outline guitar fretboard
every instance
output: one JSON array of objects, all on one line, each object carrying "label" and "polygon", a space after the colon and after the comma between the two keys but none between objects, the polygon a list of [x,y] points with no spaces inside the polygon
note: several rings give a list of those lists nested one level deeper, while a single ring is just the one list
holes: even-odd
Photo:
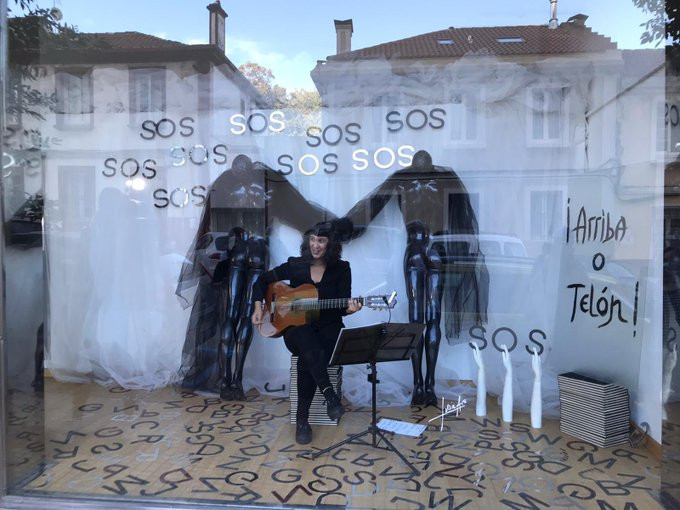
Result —
[{"label": "guitar fretboard", "polygon": [[290,303],[290,308],[294,310],[319,310],[324,309],[347,308],[350,299],[355,299],[363,305],[364,303],[364,298],[336,298],[332,299],[325,299],[321,300],[313,299],[299,299]]}]

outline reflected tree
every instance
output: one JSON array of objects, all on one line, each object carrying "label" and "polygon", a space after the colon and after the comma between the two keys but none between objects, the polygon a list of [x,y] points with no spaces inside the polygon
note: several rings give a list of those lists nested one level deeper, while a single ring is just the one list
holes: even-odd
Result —
[{"label": "reflected tree", "polygon": [[669,44],[680,45],[680,0],[633,0],[633,4],[651,17],[643,24],[644,30],[640,38],[641,43],[655,42],[657,47],[665,41]]}]

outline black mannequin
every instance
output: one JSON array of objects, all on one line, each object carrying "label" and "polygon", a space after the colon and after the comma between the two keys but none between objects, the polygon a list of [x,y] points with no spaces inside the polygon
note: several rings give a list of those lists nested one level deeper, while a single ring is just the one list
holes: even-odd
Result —
[{"label": "black mannequin", "polygon": [[[192,263],[186,263],[180,276],[177,293],[181,298],[183,292],[198,284],[184,346],[182,367],[184,388],[214,391],[219,389],[220,397],[229,400],[245,400],[242,384],[243,368],[252,337],[253,329],[250,317],[253,311],[252,289],[254,281],[268,268],[268,248],[266,238],[275,219],[303,232],[310,223],[328,220],[335,217],[319,206],[310,203],[280,174],[260,162],[253,163],[246,155],[239,155],[233,161],[232,168],[222,173],[210,188],[194,243],[186,256]],[[211,274],[200,261],[206,248],[207,233],[222,231],[230,233],[215,241],[216,257],[220,251],[227,254]]]},{"label": "black mannequin", "polygon": [[[404,273],[409,301],[409,321],[426,324],[426,330],[412,358],[414,381],[412,405],[439,405],[434,389],[436,365],[441,338],[440,325],[443,290],[447,288],[447,301],[450,309],[446,321],[446,335],[450,338],[459,336],[466,316],[472,316],[475,323],[485,322],[488,297],[488,275],[478,243],[451,243],[446,254],[442,248],[434,249],[429,245],[430,233],[470,234],[476,239],[478,232],[477,221],[466,189],[454,171],[448,168],[433,165],[430,154],[422,149],[414,155],[411,166],[393,173],[377,188],[353,207],[347,215],[355,223],[354,237],[362,235],[369,226],[364,224],[366,218],[374,219],[391,199],[396,196],[407,232],[407,244],[404,256]],[[442,255],[459,256],[468,264],[456,264],[448,286],[444,286],[447,273],[442,271]],[[422,365],[423,352],[426,360],[427,374],[423,382]]]}]

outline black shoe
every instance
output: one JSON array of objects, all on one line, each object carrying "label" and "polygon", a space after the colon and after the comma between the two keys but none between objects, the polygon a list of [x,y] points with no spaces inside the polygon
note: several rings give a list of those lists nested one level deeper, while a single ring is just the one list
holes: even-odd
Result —
[{"label": "black shoe", "polygon": [[431,406],[438,407],[439,405],[439,400],[436,395],[434,391],[434,388],[426,388],[425,391],[425,406]]},{"label": "black shoe", "polygon": [[232,383],[231,387],[230,388],[232,396],[232,399],[238,401],[243,401],[247,400],[241,383],[237,382],[238,383]]},{"label": "black shoe", "polygon": [[330,388],[323,393],[326,398],[327,410],[327,414],[331,420],[338,420],[345,412],[344,406],[335,392]]},{"label": "black shoe", "polygon": [[233,391],[232,390],[228,383],[222,383],[220,387],[220,397],[222,400],[226,400],[230,401],[234,399]]},{"label": "black shoe", "polygon": [[33,387],[35,392],[39,393],[44,391],[44,380],[42,375],[38,376],[36,376],[36,377],[31,384]]},{"label": "black shoe", "polygon": [[422,386],[418,385],[419,386],[415,386],[412,395],[411,406],[422,406],[425,402],[425,396],[424,391]]},{"label": "black shoe", "polygon": [[296,425],[296,434],[295,438],[297,443],[302,445],[309,444],[312,440],[312,431],[311,427],[307,421],[298,421]]}]

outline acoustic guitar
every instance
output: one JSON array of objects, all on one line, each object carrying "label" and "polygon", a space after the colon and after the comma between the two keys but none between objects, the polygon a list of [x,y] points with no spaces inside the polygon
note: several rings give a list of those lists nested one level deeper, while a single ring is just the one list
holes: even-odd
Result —
[{"label": "acoustic guitar", "polygon": [[319,299],[316,287],[311,284],[304,284],[293,288],[282,282],[273,282],[268,287],[265,296],[265,311],[263,324],[257,326],[261,335],[265,337],[280,337],[288,327],[302,325],[310,322],[315,313],[323,309],[347,308],[349,299],[355,299],[365,307],[373,309],[392,309],[396,304],[396,290],[389,295],[380,295],[351,298]]}]

